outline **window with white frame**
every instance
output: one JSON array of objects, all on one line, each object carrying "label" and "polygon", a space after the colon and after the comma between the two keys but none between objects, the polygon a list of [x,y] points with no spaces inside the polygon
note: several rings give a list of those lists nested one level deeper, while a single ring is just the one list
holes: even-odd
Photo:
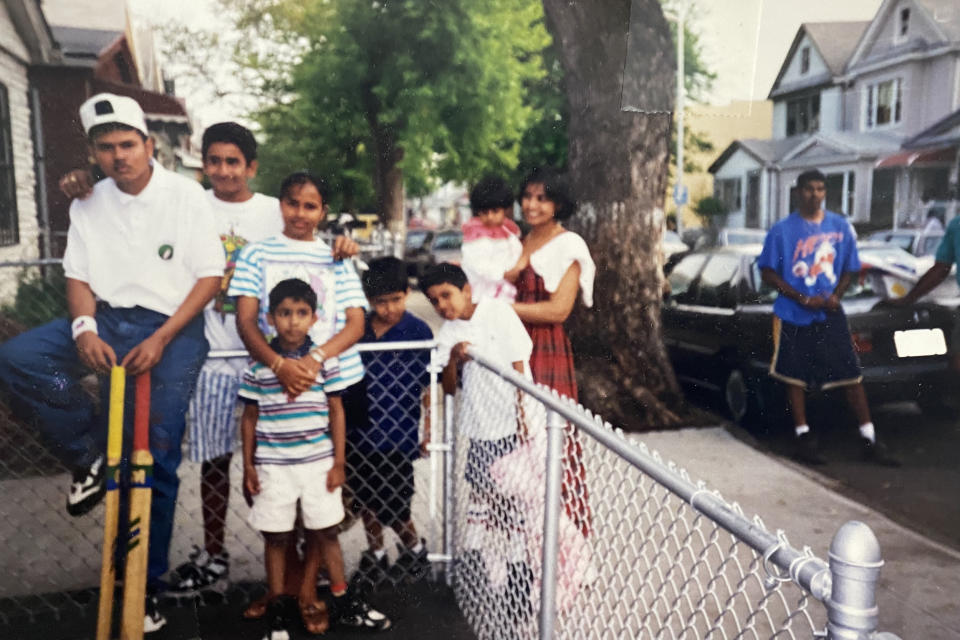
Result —
[{"label": "window with white frame", "polygon": [[810,65],[810,46],[806,46],[801,49],[800,73],[805,74],[809,71]]},{"label": "window with white frame", "polygon": [[792,99],[787,101],[786,118],[786,135],[790,136],[803,133],[812,133],[819,130],[820,105],[820,95],[817,93],[812,95]]},{"label": "window with white frame", "polygon": [[853,170],[843,172],[826,174],[826,195],[824,205],[829,210],[850,216],[854,214],[855,174]]},{"label": "window with white frame", "polygon": [[865,128],[870,129],[892,125],[898,123],[902,120],[902,78],[896,78],[866,86],[865,92]]},{"label": "window with white frame", "polygon": [[11,110],[9,104],[9,98],[6,86],[0,83],[0,246],[11,246],[19,243],[18,217],[12,141]]},{"label": "window with white frame", "polygon": [[714,196],[723,202],[729,212],[739,211],[742,207],[741,186],[741,179],[737,178],[715,180],[714,189]]}]

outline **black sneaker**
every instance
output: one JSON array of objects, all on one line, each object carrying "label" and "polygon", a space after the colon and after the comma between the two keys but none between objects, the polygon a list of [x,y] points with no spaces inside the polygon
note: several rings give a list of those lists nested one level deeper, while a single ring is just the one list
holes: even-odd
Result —
[{"label": "black sneaker", "polygon": [[376,554],[368,549],[362,552],[358,568],[351,579],[350,584],[360,590],[363,591],[376,588],[381,584],[388,581],[390,569],[387,557],[385,553],[381,558],[377,559]]},{"label": "black sneaker", "polygon": [[158,600],[156,596],[147,596],[145,602],[144,633],[151,633],[157,631],[165,626],[167,622],[166,618],[159,612],[158,605]]},{"label": "black sneaker", "polygon": [[171,582],[170,591],[174,596],[192,596],[204,591],[215,591],[223,593],[228,585],[229,565],[229,553],[223,552],[212,556],[204,549],[194,546],[194,551],[189,555],[189,560],[176,568],[173,573]]},{"label": "black sneaker", "polygon": [[878,465],[890,467],[901,467],[901,462],[892,456],[884,443],[880,441],[871,442],[868,438],[861,438],[861,456],[864,461],[870,462]]},{"label": "black sneaker", "polygon": [[799,461],[811,465],[822,465],[826,464],[826,460],[820,455],[817,441],[813,433],[808,431],[797,437],[795,443],[794,457]]},{"label": "black sneaker", "polygon": [[104,456],[100,455],[87,467],[81,467],[74,470],[67,500],[66,507],[68,514],[75,517],[83,515],[90,511],[103,499],[105,492],[105,461]]},{"label": "black sneaker", "polygon": [[268,604],[265,619],[268,626],[267,631],[261,640],[290,640],[290,635],[288,629],[288,618],[287,613],[289,609],[289,597],[283,596],[272,599]]},{"label": "black sneaker", "polygon": [[427,556],[427,551],[425,540],[421,539],[422,549],[418,552],[414,552],[398,543],[398,557],[396,561],[390,568],[389,573],[391,579],[397,584],[405,580],[412,583],[422,580],[430,570],[431,566]]},{"label": "black sneaker", "polygon": [[333,624],[346,627],[379,631],[385,631],[391,627],[391,620],[380,612],[374,609],[363,599],[355,593],[349,591],[340,597],[333,597]]}]

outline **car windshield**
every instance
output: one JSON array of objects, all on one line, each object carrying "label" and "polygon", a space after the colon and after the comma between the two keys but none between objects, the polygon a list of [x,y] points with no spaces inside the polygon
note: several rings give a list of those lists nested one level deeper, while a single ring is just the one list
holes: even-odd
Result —
[{"label": "car windshield", "polygon": [[442,233],[437,236],[432,246],[433,250],[444,249],[457,249],[461,247],[462,241],[462,235],[458,232],[454,232],[452,233]]},{"label": "car windshield", "polygon": [[886,242],[894,245],[906,251],[910,251],[911,249],[914,238],[914,234],[890,234],[887,239]]},{"label": "car windshield", "polygon": [[406,237],[405,245],[407,249],[413,250],[422,247],[428,236],[428,231],[408,231]]},{"label": "car windshield", "polygon": [[916,255],[921,256],[934,255],[939,247],[940,243],[943,238],[943,234],[931,234],[923,237],[922,241],[919,247]]}]

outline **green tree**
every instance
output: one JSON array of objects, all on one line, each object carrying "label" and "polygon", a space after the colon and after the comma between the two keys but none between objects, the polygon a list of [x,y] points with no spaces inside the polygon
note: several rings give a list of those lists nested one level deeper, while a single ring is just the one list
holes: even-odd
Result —
[{"label": "green tree", "polygon": [[249,48],[238,61],[259,75],[261,92],[274,98],[254,114],[268,142],[264,150],[278,167],[304,163],[327,172],[342,189],[346,206],[363,202],[372,195],[384,220],[401,221],[404,189],[417,195],[446,180],[472,181],[489,171],[510,172],[519,162],[522,135],[540,117],[537,105],[527,98],[527,87],[544,77],[541,53],[551,42],[543,24],[542,5],[534,0],[447,0],[443,2],[344,0],[225,0],[238,14],[237,26],[263,41],[276,42],[289,64],[286,70],[277,67],[276,53],[268,47]]}]

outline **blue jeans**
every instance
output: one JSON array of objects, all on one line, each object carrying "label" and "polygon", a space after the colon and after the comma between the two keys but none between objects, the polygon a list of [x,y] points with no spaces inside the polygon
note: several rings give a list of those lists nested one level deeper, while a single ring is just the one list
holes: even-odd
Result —
[{"label": "blue jeans", "polygon": [[[101,412],[97,413],[91,400],[77,382],[88,372],[78,358],[68,319],[58,319],[22,334],[0,345],[0,390],[4,391],[14,415],[36,425],[53,452],[69,467],[88,465],[99,455],[105,453],[109,399],[109,377],[101,378],[100,390]],[[167,346],[160,361],[151,371],[150,447],[154,460],[153,490],[149,547],[148,578],[153,584],[168,568],[168,556],[179,483],[177,472],[181,459],[181,445],[185,427],[185,414],[199,371],[209,349],[204,333],[203,317],[200,313]],[[115,350],[118,363],[135,346],[148,337],[167,320],[168,316],[142,308],[115,308],[100,304],[96,313],[99,336]],[[128,465],[132,434],[134,378],[128,378],[125,409],[123,466]]]}]

